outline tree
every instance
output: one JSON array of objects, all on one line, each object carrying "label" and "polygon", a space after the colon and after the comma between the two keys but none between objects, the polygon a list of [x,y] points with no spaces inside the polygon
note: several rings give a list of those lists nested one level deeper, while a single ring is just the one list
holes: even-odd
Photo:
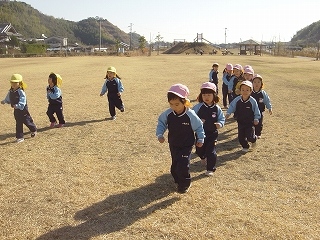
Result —
[{"label": "tree", "polygon": [[18,38],[14,36],[11,36],[10,39],[9,44],[13,47],[19,47],[20,46],[20,42]]},{"label": "tree", "polygon": [[143,54],[144,52],[144,50],[146,46],[146,42],[147,42],[144,36],[142,36],[138,39],[139,43],[139,49],[140,49]]},{"label": "tree", "polygon": [[158,50],[157,55],[159,55],[160,51],[160,42],[163,38],[160,34],[159,32],[155,39],[157,43],[157,46]]}]

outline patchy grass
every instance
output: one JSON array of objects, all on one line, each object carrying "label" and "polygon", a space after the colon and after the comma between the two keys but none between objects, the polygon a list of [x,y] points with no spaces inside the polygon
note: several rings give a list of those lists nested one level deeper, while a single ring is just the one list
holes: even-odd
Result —
[{"label": "patchy grass", "polygon": [[[1,106],[0,160],[0,239],[144,239],[320,239],[319,169],[320,147],[319,128],[320,114],[316,99],[320,89],[319,72],[320,62],[308,59],[259,56],[211,56],[161,55],[149,57],[81,57],[14,59],[1,59],[0,95],[3,99],[9,88],[8,80],[13,72],[22,74],[28,86],[26,93],[31,114],[40,131],[35,139],[26,131],[26,140],[20,144],[15,144],[15,123],[12,110],[8,105]],[[252,65],[256,72],[263,76],[266,90],[271,97],[274,113],[271,117],[266,113],[263,134],[255,150],[244,155],[239,152],[236,124],[233,120],[228,120],[226,126],[220,130],[218,147],[219,163],[213,178],[204,177],[204,167],[199,164],[199,160],[193,153],[191,163],[192,178],[193,184],[189,193],[182,195],[176,193],[169,171],[171,160],[167,144],[159,144],[155,136],[158,115],[167,108],[166,93],[171,85],[178,82],[186,84],[191,92],[190,99],[196,99],[201,83],[207,80],[212,62],[220,62],[220,73],[227,62]],[[50,71],[58,72],[63,78],[64,111],[67,125],[60,129],[49,129],[46,113],[47,104],[45,88]],[[127,112],[118,114],[117,121],[105,121],[109,116],[106,98],[99,95],[106,69],[110,65],[114,65],[122,79],[125,89],[123,97]]]}]

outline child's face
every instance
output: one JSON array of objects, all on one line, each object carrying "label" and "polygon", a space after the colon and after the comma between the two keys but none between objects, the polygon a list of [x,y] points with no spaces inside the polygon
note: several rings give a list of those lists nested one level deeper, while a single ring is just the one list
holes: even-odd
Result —
[{"label": "child's face", "polygon": [[253,75],[248,73],[244,73],[244,77],[246,81],[247,80],[251,81],[253,77]]},{"label": "child's face", "polygon": [[230,75],[234,74],[233,73],[233,70],[226,70],[226,72]]},{"label": "child's face", "polygon": [[202,94],[202,96],[203,102],[210,106],[211,105],[213,104],[213,94],[211,93],[207,94]]},{"label": "child's face", "polygon": [[52,78],[48,78],[48,84],[52,87],[54,85],[52,81]]},{"label": "child's face", "polygon": [[11,82],[11,88],[14,90],[18,89],[20,87],[20,83],[18,82]]},{"label": "child's face", "polygon": [[185,108],[184,104],[179,100],[181,99],[176,98],[178,99],[174,99],[169,101],[170,107],[172,110],[178,114],[184,113],[182,112],[186,109]]},{"label": "child's face", "polygon": [[234,75],[238,77],[241,75],[241,70],[237,69],[234,68],[233,71]]},{"label": "child's face", "polygon": [[215,71],[217,71],[218,70],[218,66],[214,66],[211,68]]},{"label": "child's face", "polygon": [[260,78],[256,78],[254,79],[253,80],[253,87],[255,91],[259,91],[261,89],[262,85],[261,79]]},{"label": "child's face", "polygon": [[249,86],[243,85],[241,85],[240,90],[240,94],[244,100],[246,100],[250,97],[252,90]]},{"label": "child's face", "polygon": [[109,79],[113,79],[115,77],[115,73],[113,72],[111,72],[107,71],[108,80]]}]

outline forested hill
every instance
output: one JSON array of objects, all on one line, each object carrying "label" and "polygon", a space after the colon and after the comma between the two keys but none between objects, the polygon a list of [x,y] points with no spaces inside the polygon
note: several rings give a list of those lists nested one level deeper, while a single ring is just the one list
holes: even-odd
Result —
[{"label": "forested hill", "polygon": [[319,40],[320,42],[320,20],[316,22],[315,22],[304,28],[298,31],[297,32],[292,39],[291,42],[296,43],[300,45],[305,45],[312,44],[310,45],[317,43]]},{"label": "forested hill", "polygon": [[[0,23],[11,23],[14,28],[25,38],[40,38],[42,34],[48,37],[64,37],[68,38],[68,42],[73,43],[77,42],[87,45],[98,45],[100,40],[100,33],[99,20],[97,20],[93,17],[76,22],[66,20],[43,14],[28,4],[23,2],[11,1],[8,2],[4,1],[0,1]],[[130,35],[121,30],[106,19],[101,20],[101,40],[102,44],[114,44],[117,40],[129,44],[130,39]],[[138,44],[138,38],[141,36],[132,32],[132,41],[133,45]]]}]

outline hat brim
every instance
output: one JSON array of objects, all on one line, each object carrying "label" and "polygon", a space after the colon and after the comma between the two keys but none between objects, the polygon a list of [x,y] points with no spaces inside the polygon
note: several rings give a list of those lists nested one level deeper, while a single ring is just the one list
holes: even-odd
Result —
[{"label": "hat brim", "polygon": [[167,91],[174,94],[180,97],[181,98],[185,98],[183,99],[187,98],[185,97],[180,94],[173,91]]}]

